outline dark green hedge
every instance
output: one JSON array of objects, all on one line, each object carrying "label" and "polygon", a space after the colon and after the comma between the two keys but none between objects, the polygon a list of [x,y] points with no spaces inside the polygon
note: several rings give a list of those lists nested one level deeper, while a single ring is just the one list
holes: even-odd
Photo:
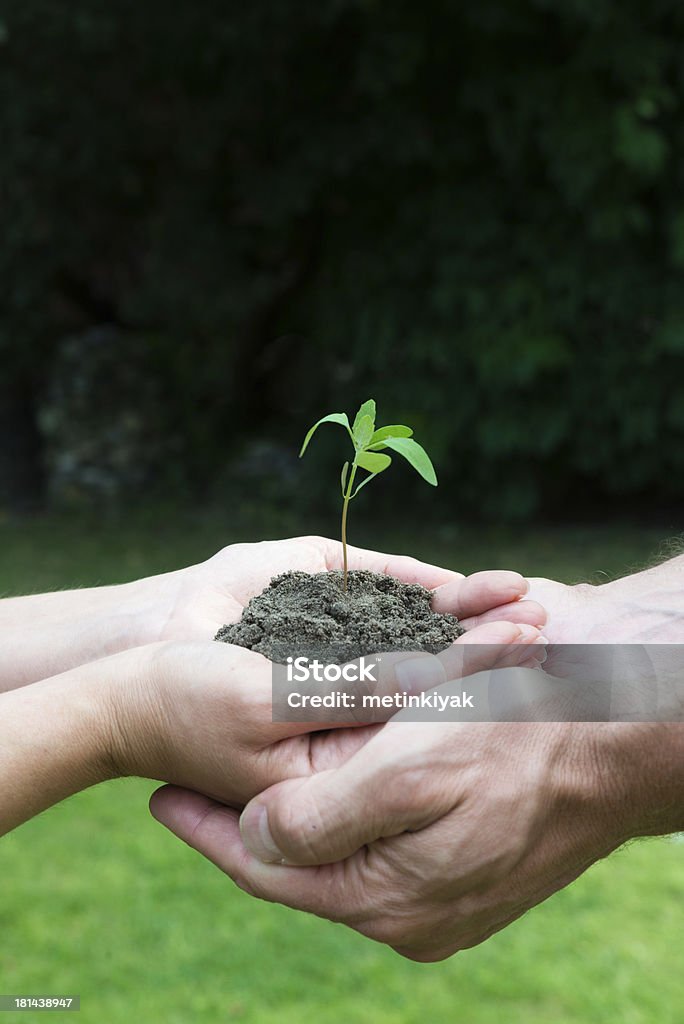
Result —
[{"label": "dark green hedge", "polygon": [[[477,0],[393,0],[254,1],[10,0],[0,17],[0,140],[3,195],[0,418],[24,469],[5,451],[0,471],[14,492],[27,489],[25,460],[33,460],[35,492],[85,434],[97,463],[97,437],[110,438],[133,406],[139,417],[154,381],[150,430],[120,459],[140,462],[167,485],[198,490],[255,434],[293,445],[313,417],[375,395],[385,418],[415,423],[441,470],[441,498],[455,515],[587,514],[595,510],[671,506],[684,491],[684,110],[684,6],[672,0]],[[102,344],[121,346],[118,371],[88,371],[93,328],[105,326]],[[170,443],[164,455],[150,433]],[[328,465],[325,441],[316,458]]]}]

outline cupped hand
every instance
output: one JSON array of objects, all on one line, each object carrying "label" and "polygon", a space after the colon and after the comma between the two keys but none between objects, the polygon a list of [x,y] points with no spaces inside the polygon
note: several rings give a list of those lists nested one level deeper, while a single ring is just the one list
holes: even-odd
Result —
[{"label": "cupped hand", "polygon": [[[157,819],[223,870],[248,893],[345,924],[417,961],[436,961],[481,942],[570,881],[628,837],[644,831],[650,798],[630,791],[630,759],[634,760],[635,738],[592,723],[432,723],[428,726],[394,721],[384,726],[340,766],[307,778],[286,781],[259,795],[245,810],[239,824],[238,814],[198,794],[168,786],[154,794],[151,807]],[[660,755],[657,775],[662,776],[666,759]]]},{"label": "cupped hand", "polygon": [[[145,581],[158,590],[163,616],[154,639],[171,640],[211,639],[222,625],[237,621],[249,600],[265,588],[273,576],[289,570],[297,570],[314,573],[342,568],[342,548],[339,542],[316,536],[306,536],[287,540],[229,545],[203,563]],[[466,577],[459,573],[427,564],[403,555],[391,555],[349,547],[349,569],[364,569],[391,575],[407,583],[418,583],[435,592],[436,602],[441,599],[451,613],[459,617],[467,629],[491,621],[505,621],[542,627],[547,614],[539,603],[524,599],[529,585],[519,573],[506,571],[483,571]]]},{"label": "cupped hand", "polygon": [[[308,732],[312,725],[272,722],[272,664],[262,655],[233,645],[203,641],[158,643],[109,658],[108,684],[104,687],[109,735],[108,750],[114,776],[142,776],[194,788],[228,804],[243,806],[248,799],[275,781],[311,772],[341,761],[363,742],[366,730],[338,730],[325,746],[318,741],[325,734]],[[358,738],[345,745],[345,735],[358,732]],[[316,727],[323,731],[327,724],[323,719]]]},{"label": "cupped hand", "polygon": [[[115,774],[145,776],[196,790],[238,807],[275,782],[323,770],[342,763],[372,735],[374,728],[359,717],[346,724],[354,727],[329,731],[339,720],[273,722],[271,662],[256,652],[217,642],[165,642],[135,649],[109,659],[108,684],[103,690],[111,724],[111,757]],[[458,639],[450,650],[461,651],[463,656],[448,661],[453,674],[481,667],[485,657],[490,665],[515,665],[544,657],[536,627],[496,621],[476,627]],[[400,693],[405,685],[394,672],[400,661],[388,658],[375,691],[378,695]],[[414,689],[427,688],[430,680],[418,680]],[[374,711],[370,721],[376,723],[383,718]]]}]

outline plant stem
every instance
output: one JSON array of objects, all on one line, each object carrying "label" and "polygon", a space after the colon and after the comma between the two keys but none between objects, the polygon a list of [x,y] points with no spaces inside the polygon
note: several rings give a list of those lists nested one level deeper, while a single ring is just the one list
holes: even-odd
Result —
[{"label": "plant stem", "polygon": [[353,464],[344,495],[341,528],[341,536],[343,552],[344,592],[346,593],[348,589],[348,567],[347,544],[347,515],[349,502],[351,498],[353,485],[357,466]]}]

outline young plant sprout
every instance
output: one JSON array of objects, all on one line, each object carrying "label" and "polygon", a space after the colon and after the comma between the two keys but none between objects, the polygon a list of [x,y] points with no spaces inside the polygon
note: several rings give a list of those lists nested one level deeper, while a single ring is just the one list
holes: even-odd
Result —
[{"label": "young plant sprout", "polygon": [[[365,485],[389,467],[392,460],[390,456],[382,453],[388,448],[405,458],[414,469],[431,485],[438,486],[434,468],[426,452],[412,437],[412,429],[404,425],[391,425],[375,429],[376,403],[372,398],[361,405],[351,426],[346,413],[332,413],[323,417],[313,425],[305,437],[299,456],[302,457],[315,431],[321,424],[329,422],[343,426],[349,434],[354,448],[354,461],[344,463],[341,474],[342,509],[341,536],[343,551],[344,589],[346,593],[348,582],[347,537],[347,519],[349,503]],[[358,469],[364,470],[369,474],[354,487]]]}]

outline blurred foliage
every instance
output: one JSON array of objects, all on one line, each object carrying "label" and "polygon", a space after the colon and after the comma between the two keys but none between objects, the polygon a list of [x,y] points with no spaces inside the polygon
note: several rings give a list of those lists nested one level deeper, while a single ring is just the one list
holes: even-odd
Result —
[{"label": "blurred foliage", "polygon": [[44,395],[39,410],[39,426],[45,441],[45,452],[53,497],[66,498],[72,503],[89,498],[115,500],[123,493],[145,488],[148,492],[153,480],[173,482],[177,437],[167,429],[163,396],[148,357],[154,346],[153,341],[141,348],[134,335],[122,333],[111,327],[95,327],[64,340],[52,365],[49,388]]},{"label": "blurred foliage", "polygon": [[[684,442],[684,119],[684,7],[673,0],[562,0],[481,0],[476,4],[366,0],[262,0],[256,3],[71,0],[8,0],[0,14],[0,165],[3,193],[0,421],[10,442],[0,459],[0,476],[10,497],[45,488],[111,497],[158,485],[193,492],[258,485],[244,469],[246,441],[273,447],[277,467],[300,442],[306,424],[329,408],[352,409],[372,393],[385,420],[412,422],[435,456],[443,510],[491,519],[673,504],[683,495]],[[336,463],[323,444],[315,455],[322,472],[300,473],[308,503],[337,499]],[[27,485],[25,460],[33,458],[34,487]],[[395,501],[403,481],[383,485]],[[415,487],[418,508],[429,500]]]}]

